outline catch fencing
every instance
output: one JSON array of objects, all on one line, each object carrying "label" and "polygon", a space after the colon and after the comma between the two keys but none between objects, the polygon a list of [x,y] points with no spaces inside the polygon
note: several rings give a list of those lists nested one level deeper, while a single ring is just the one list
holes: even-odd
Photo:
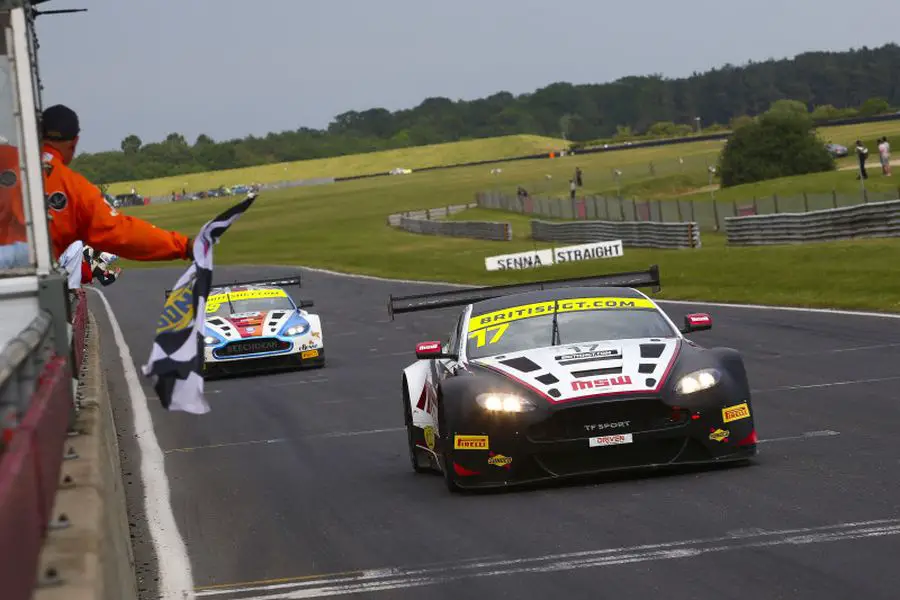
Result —
[{"label": "catch fencing", "polygon": [[393,214],[388,217],[388,224],[393,227],[399,228],[411,233],[457,237],[496,241],[508,241],[512,239],[512,224],[501,222],[471,221],[443,221],[439,219],[476,207],[475,202],[470,204],[458,205]]},{"label": "catch fencing", "polygon": [[657,199],[598,195],[580,196],[574,199],[548,195],[534,194],[522,197],[499,191],[484,191],[476,194],[476,202],[480,208],[500,210],[553,219],[573,220],[650,221],[670,223],[695,222],[706,231],[724,231],[727,218],[754,215],[806,212],[845,206],[855,206],[896,199],[900,193],[898,189],[891,191],[876,191],[866,190],[855,193],[826,192],[763,196],[728,201],[717,198],[718,190],[707,190],[704,200],[698,197]]},{"label": "catch fencing", "polygon": [[538,241],[573,243],[584,243],[615,240],[621,240],[623,247],[635,247],[669,249],[682,248],[697,248],[701,246],[699,227],[694,222],[674,223],[643,222],[588,221],[562,222],[564,223],[531,220],[531,238]]},{"label": "catch fencing", "polygon": [[[77,399],[73,405],[72,376],[67,357],[56,354],[51,316],[43,310],[0,354],[0,415],[3,419],[0,447],[0,557],[0,577],[3,598],[18,599],[30,598],[36,583],[40,552],[49,529],[67,527],[68,521],[53,518],[52,511],[58,488],[65,442],[78,411]],[[70,295],[71,333],[70,348],[75,364],[74,376],[80,373],[86,340],[87,306],[83,291]]]},{"label": "catch fencing", "polygon": [[900,199],[800,213],[787,213],[726,218],[726,235],[728,245],[742,246],[786,244],[843,240],[857,238],[900,237]]}]

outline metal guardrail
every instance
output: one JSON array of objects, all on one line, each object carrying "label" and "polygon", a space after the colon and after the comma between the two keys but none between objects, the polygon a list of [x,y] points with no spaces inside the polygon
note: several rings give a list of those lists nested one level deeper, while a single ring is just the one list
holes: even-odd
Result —
[{"label": "metal guardrail", "polygon": [[858,238],[887,237],[900,237],[900,199],[800,213],[785,213],[725,218],[727,245],[744,245],[742,246],[834,241]]},{"label": "metal guardrail", "polygon": [[390,215],[387,220],[390,226],[399,228],[411,233],[469,238],[496,241],[508,241],[512,239],[512,224],[501,222],[477,221],[448,221],[434,220],[477,207],[476,203],[462,205],[453,205],[441,208],[425,209]]},{"label": "metal guardrail", "polygon": [[584,243],[615,240],[620,240],[625,247],[635,247],[669,249],[680,248],[701,248],[699,225],[693,222],[671,223],[622,221],[598,221],[552,222],[531,220],[531,238],[537,241],[576,243]]},{"label": "metal guardrail", "polygon": [[[51,317],[47,312],[41,312],[23,331],[10,341],[0,354],[0,429],[6,439],[9,431],[17,427],[29,407],[39,374],[52,353]],[[0,439],[0,452],[6,440]]]},{"label": "metal guardrail", "polygon": [[[58,354],[52,317],[48,311],[41,311],[34,321],[0,352],[0,414],[5,420],[0,426],[0,554],[0,581],[4,600],[26,600],[31,597],[37,581],[37,567],[43,543],[50,529],[65,527],[69,522],[51,519],[51,513],[60,484],[59,478],[64,457],[63,450],[76,411],[69,357]],[[83,290],[79,290],[68,299],[72,302],[70,346],[76,377],[81,369],[87,332],[87,305]]]}]

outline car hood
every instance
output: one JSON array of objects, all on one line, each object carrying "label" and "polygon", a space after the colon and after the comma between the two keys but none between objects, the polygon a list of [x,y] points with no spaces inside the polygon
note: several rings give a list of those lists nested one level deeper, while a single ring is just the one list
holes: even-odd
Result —
[{"label": "car hood", "polygon": [[249,312],[232,314],[226,317],[218,316],[207,318],[206,323],[206,328],[227,340],[232,340],[259,337],[273,337],[278,335],[293,315],[298,325],[308,325],[307,321],[293,311],[281,309],[263,312]]},{"label": "car hood", "polygon": [[531,389],[553,403],[610,395],[640,393],[658,393],[672,369],[680,347],[680,338],[645,338],[637,339],[593,342],[533,349],[471,360],[472,364],[484,367],[501,374]]}]

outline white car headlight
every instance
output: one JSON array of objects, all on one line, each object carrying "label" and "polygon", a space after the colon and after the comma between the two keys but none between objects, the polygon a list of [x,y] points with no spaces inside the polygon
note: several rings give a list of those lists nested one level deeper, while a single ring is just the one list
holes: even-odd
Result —
[{"label": "white car headlight", "polygon": [[721,377],[720,373],[715,369],[703,369],[691,373],[681,378],[676,385],[676,390],[678,394],[686,395],[698,392],[712,387],[718,383]]},{"label": "white car headlight", "polygon": [[496,412],[501,412],[516,413],[534,410],[536,407],[531,401],[516,395],[504,393],[484,393],[476,396],[476,402],[483,408],[489,411]]},{"label": "white car headlight", "polygon": [[290,336],[301,335],[306,330],[305,326],[295,326],[287,329],[285,333]]},{"label": "white car headlight", "polygon": [[204,339],[205,344],[208,345],[214,345],[219,342],[218,341],[215,337],[210,336],[206,336]]}]

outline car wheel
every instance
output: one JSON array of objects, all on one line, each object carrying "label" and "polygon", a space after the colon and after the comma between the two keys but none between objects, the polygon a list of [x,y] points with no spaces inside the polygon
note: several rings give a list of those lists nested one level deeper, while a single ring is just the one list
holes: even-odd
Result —
[{"label": "car wheel", "polygon": [[404,421],[407,432],[407,438],[408,452],[413,470],[417,473],[424,473],[430,470],[427,463],[427,459],[423,459],[421,451],[416,447],[415,440],[415,428],[412,421],[412,415],[408,392],[404,381],[403,391],[402,395],[404,410]]},{"label": "car wheel", "polygon": [[442,398],[438,399],[438,423],[441,434],[439,453],[442,471],[446,487],[452,493],[459,493],[461,489],[457,482],[457,476],[453,468],[453,462],[452,425],[447,421],[443,406]]}]

